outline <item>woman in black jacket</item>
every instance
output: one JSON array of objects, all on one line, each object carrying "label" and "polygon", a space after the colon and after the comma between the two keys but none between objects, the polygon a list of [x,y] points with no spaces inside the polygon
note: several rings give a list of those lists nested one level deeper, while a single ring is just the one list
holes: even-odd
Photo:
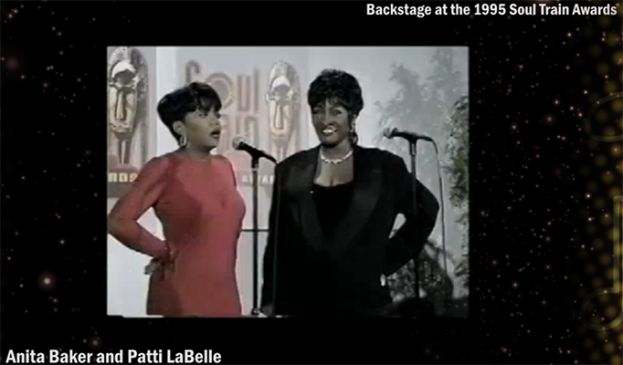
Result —
[{"label": "woman in black jacket", "polygon": [[[293,154],[276,166],[269,225],[269,232],[263,267],[262,308],[266,314],[293,316],[376,316],[392,301],[384,279],[419,254],[434,226],[439,206],[437,201],[430,191],[418,181],[417,192],[417,218],[412,202],[412,178],[400,156],[382,150],[357,146],[356,119],[363,106],[362,92],[357,79],[348,73],[337,70],[324,70],[311,84],[308,93],[308,103],[311,109],[313,125],[320,141],[320,146]],[[405,224],[390,238],[395,220],[399,214],[404,214]]]}]

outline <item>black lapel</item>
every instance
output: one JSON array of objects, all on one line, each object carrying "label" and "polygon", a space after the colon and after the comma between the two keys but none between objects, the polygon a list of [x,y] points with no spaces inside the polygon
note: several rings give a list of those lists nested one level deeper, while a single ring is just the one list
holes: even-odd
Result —
[{"label": "black lapel", "polygon": [[307,243],[319,249],[323,246],[322,242],[323,238],[312,193],[313,183],[315,176],[319,146],[308,151],[305,157],[299,163],[294,166],[288,182],[289,188],[294,194],[297,204],[291,207],[291,212],[298,224]]},{"label": "black lapel", "polygon": [[375,207],[378,199],[381,193],[382,180],[383,178],[381,168],[368,154],[365,150],[359,147],[355,147],[353,156],[354,160],[354,183],[352,200],[346,215],[335,232],[336,234],[329,246],[331,257],[337,257],[351,244],[357,233],[361,231]]},{"label": "black lapel", "polygon": [[352,200],[345,216],[337,230],[331,242],[323,244],[324,239],[318,217],[312,193],[313,182],[315,177],[319,147],[317,147],[308,151],[306,156],[299,163],[294,166],[287,183],[289,190],[294,193],[297,204],[291,207],[291,212],[300,228],[307,243],[318,249],[328,248],[330,256],[334,258],[344,251],[367,222],[380,196],[383,178],[381,168],[376,162],[370,159],[365,150],[356,146],[353,153],[354,163],[354,183]]}]

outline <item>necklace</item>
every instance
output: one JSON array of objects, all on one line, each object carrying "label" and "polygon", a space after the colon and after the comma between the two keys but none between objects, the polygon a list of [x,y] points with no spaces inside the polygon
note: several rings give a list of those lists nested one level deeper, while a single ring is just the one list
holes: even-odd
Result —
[{"label": "necklace", "polygon": [[351,156],[353,152],[352,148],[348,153],[346,153],[343,157],[335,159],[330,159],[323,155],[322,149],[320,152],[320,156],[322,161],[329,164],[333,164],[335,165],[339,164],[343,162]]}]

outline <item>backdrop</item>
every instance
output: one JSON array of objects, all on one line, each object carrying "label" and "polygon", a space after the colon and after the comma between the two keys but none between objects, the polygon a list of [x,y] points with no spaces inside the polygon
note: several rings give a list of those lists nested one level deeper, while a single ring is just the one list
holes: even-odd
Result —
[{"label": "backdrop", "polygon": [[[467,312],[469,239],[468,232],[468,55],[468,47],[110,47],[108,54],[109,188],[108,211],[133,180],[137,171],[152,157],[177,149],[176,142],[158,118],[155,106],[163,95],[191,81],[209,82],[223,99],[222,119],[223,131],[217,153],[226,155],[235,166],[240,191],[247,205],[243,234],[239,240],[237,271],[243,307],[247,313],[251,310],[253,269],[250,161],[248,156],[231,148],[232,137],[243,136],[249,143],[267,151],[281,160],[297,151],[315,146],[318,140],[310,125],[310,113],[305,99],[309,84],[323,68],[343,69],[357,77],[363,89],[364,107],[357,121],[359,144],[387,149],[402,156],[409,167],[408,145],[404,141],[383,139],[382,128],[390,126],[429,135],[437,142],[438,154],[430,143],[418,143],[417,177],[444,203],[446,256],[442,249],[443,237],[441,213],[421,260],[421,295],[432,302],[438,314],[465,316]],[[145,311],[148,277],[142,273],[149,258],[127,248],[108,235],[108,314],[135,317],[146,316]],[[274,165],[262,160],[259,175],[259,273],[265,241]],[[389,280],[396,301],[415,295],[411,289],[412,271],[407,266]],[[162,236],[161,225],[150,209],[139,222],[158,236]],[[439,188],[440,171],[444,192]]]}]

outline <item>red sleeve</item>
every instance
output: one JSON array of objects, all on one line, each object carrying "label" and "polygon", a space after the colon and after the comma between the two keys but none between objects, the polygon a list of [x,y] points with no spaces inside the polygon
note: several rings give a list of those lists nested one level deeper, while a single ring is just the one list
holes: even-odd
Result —
[{"label": "red sleeve", "polygon": [[128,192],[118,200],[109,215],[109,231],[112,236],[131,249],[153,257],[163,257],[168,252],[164,242],[152,234],[136,221],[150,208],[154,206],[163,192],[168,162],[165,158],[159,157],[151,160],[144,166]]}]

